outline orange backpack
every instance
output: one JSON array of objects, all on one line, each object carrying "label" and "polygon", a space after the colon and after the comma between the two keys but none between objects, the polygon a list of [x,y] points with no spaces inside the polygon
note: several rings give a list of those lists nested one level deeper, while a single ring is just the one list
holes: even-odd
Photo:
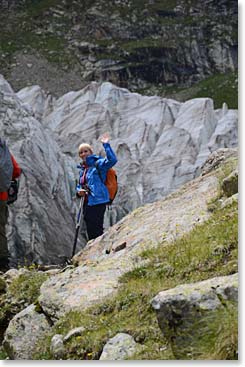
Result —
[{"label": "orange backpack", "polygon": [[[107,171],[107,174],[106,179],[104,183],[108,189],[110,200],[109,204],[113,204],[112,203],[116,196],[118,190],[118,186],[117,175],[115,169],[111,168]],[[101,180],[103,183],[103,181],[100,170],[99,171],[98,164],[95,164],[97,170]]]}]

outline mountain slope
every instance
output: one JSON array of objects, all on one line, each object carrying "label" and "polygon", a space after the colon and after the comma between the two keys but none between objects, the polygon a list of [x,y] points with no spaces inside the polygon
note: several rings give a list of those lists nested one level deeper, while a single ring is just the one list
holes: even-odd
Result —
[{"label": "mountain slope", "polygon": [[[183,1],[156,0],[96,1],[87,0],[82,2],[75,0],[70,1],[44,0],[35,1],[25,0],[0,2],[2,30],[0,40],[2,72],[16,90],[35,83],[58,97],[72,89],[78,90],[92,81],[109,81],[119,86],[151,95],[155,93],[164,96],[173,96],[173,89],[184,88],[188,94],[189,87],[211,76],[218,74],[229,83],[237,71],[238,45],[237,33],[238,15],[237,2],[224,0],[203,2],[199,0]],[[232,108],[237,108],[237,81],[233,81],[231,86],[235,88],[234,100],[230,102]],[[201,97],[212,97],[203,87],[201,91]],[[196,97],[194,88],[193,93],[189,98]],[[180,100],[184,96],[178,93]],[[217,103],[217,108],[222,107]]]}]

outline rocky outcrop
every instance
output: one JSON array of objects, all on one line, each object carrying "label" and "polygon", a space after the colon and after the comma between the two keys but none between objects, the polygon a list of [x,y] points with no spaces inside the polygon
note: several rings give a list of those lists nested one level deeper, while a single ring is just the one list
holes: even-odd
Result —
[{"label": "rocky outcrop", "polygon": [[[176,359],[199,359],[204,351],[202,348],[206,345],[202,340],[211,338],[218,337],[219,331],[218,327],[220,322],[226,322],[227,312],[234,312],[238,305],[238,274],[227,276],[217,277],[193,284],[184,284],[160,293],[152,300],[152,306],[156,311],[158,322],[163,334],[171,344]],[[215,321],[216,329],[211,327]],[[192,355],[194,350],[197,355]],[[218,319],[217,312],[220,312]]]},{"label": "rocky outcrop", "polygon": [[[193,99],[183,103],[154,96],[148,97],[117,87],[110,83],[92,83],[80,91],[68,93],[57,100],[36,86],[23,89],[15,95],[6,81],[2,77],[1,114],[0,123],[1,131],[9,143],[10,147],[23,169],[20,185],[19,199],[10,210],[8,233],[10,248],[13,258],[23,261],[42,263],[63,263],[65,258],[70,257],[75,227],[75,180],[78,176],[77,165],[78,161],[77,148],[82,141],[92,144],[96,153],[104,154],[98,139],[105,130],[110,133],[112,146],[119,158],[116,167],[120,189],[111,210],[106,212],[105,225],[106,229],[137,207],[160,199],[200,174],[202,165],[210,153],[218,148],[236,147],[238,125],[237,110],[229,110],[226,105],[222,110],[214,110],[212,100],[208,98]],[[81,249],[86,243],[86,238],[81,235],[77,250]]]},{"label": "rocky outcrop", "polygon": [[226,160],[236,156],[237,154],[237,149],[222,149],[222,148],[217,151],[215,151],[211,154],[210,155],[202,166],[201,169],[201,175],[205,175],[212,171],[214,171]]}]

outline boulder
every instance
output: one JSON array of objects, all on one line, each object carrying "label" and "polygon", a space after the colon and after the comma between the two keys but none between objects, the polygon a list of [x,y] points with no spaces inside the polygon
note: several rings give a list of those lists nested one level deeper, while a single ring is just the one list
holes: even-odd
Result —
[{"label": "boulder", "polygon": [[224,179],[222,183],[222,188],[226,196],[229,197],[238,193],[238,169],[234,170],[229,176]]},{"label": "boulder", "polygon": [[55,359],[61,359],[64,357],[65,351],[63,340],[63,336],[60,334],[56,334],[52,337],[51,341],[50,350]]},{"label": "boulder", "polygon": [[34,350],[36,341],[48,332],[50,328],[50,324],[44,314],[39,313],[35,311],[35,305],[32,304],[25,309],[19,313],[11,320],[5,333],[3,344],[5,349],[7,352],[10,359],[18,360],[21,359],[29,360],[32,359],[32,355]]},{"label": "boulder", "polygon": [[108,341],[104,347],[101,355],[99,359],[100,360],[105,360],[109,361],[116,360],[124,360],[131,356],[132,355],[139,349],[140,345],[135,342],[132,336],[125,333],[118,333],[117,335],[110,339]]},{"label": "boulder", "polygon": [[[180,285],[172,289],[161,292],[153,298],[151,303],[156,313],[160,329],[165,337],[171,345],[174,356],[178,359],[199,359],[204,347],[203,344],[205,339],[218,337],[219,332],[218,327],[214,331],[211,324],[219,325],[223,318],[227,316],[226,311],[227,305],[231,306],[230,313],[233,309],[237,309],[238,297],[238,274],[234,274],[229,276],[217,277],[196,283]],[[220,318],[217,323],[217,314]]]}]

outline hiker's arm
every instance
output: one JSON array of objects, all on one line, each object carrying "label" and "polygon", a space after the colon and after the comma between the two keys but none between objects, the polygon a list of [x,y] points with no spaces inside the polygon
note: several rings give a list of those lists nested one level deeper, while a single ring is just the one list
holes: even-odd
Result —
[{"label": "hiker's arm", "polygon": [[108,133],[104,133],[101,137],[100,140],[102,143],[106,154],[106,158],[100,161],[99,159],[98,164],[101,167],[99,168],[104,168],[108,169],[115,165],[117,162],[117,158],[109,143],[109,141],[110,137]]},{"label": "hiker's arm", "polygon": [[106,157],[103,161],[103,166],[108,169],[114,166],[117,162],[117,158],[109,143],[103,143],[103,146],[105,150],[106,156]]}]

